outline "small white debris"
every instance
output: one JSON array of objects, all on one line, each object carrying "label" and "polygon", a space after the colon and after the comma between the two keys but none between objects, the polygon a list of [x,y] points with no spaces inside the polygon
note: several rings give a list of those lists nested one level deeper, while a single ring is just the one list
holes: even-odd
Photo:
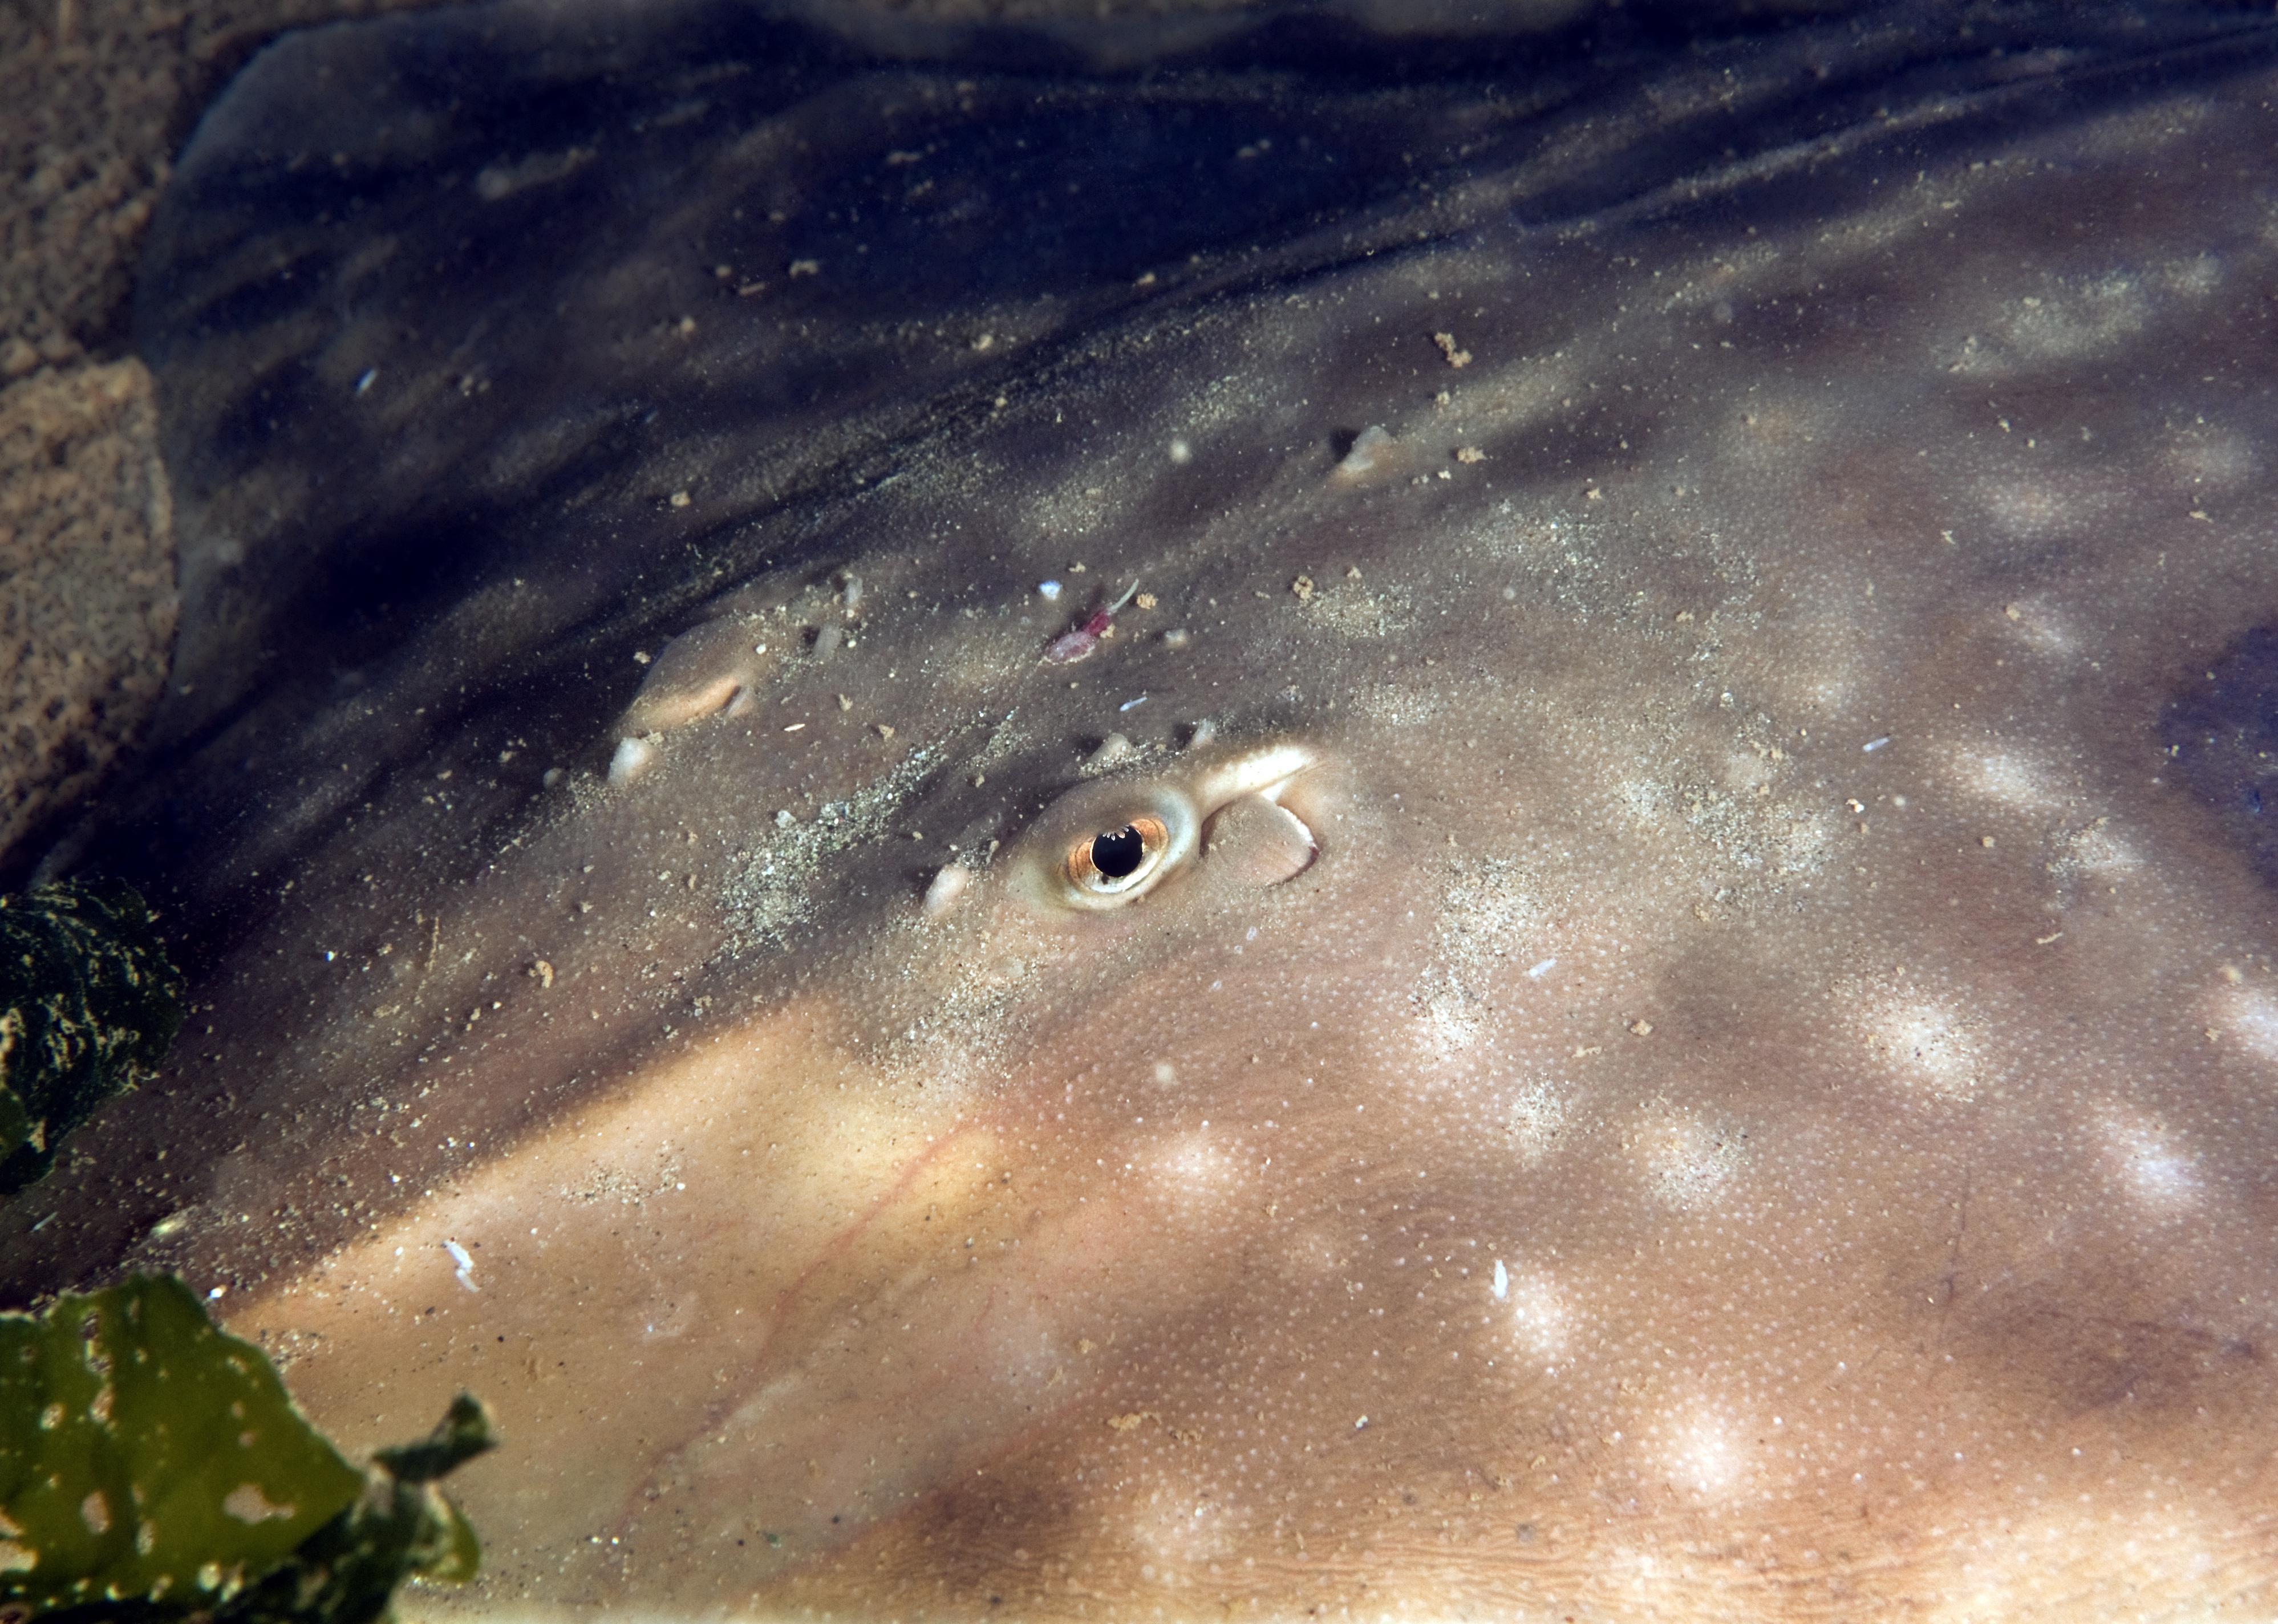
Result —
[{"label": "small white debris", "polygon": [[651,766],[655,752],[654,746],[638,736],[621,739],[612,757],[608,772],[608,782],[615,788],[631,783]]},{"label": "small white debris", "polygon": [[1365,1430],[1369,1423],[1369,1417],[1364,1414],[1355,1422],[1355,1430]]},{"label": "small white debris", "polygon": [[1036,589],[1037,595],[1048,602],[1058,601],[1063,590],[1061,583],[1055,579],[1047,579],[1039,583]]},{"label": "small white debris", "polygon": [[797,820],[794,813],[787,809],[778,809],[774,815],[774,821],[778,828],[787,829],[794,826]]},{"label": "small white debris", "polygon": [[210,1289],[208,1295],[209,1300],[218,1300],[226,1295],[228,1289],[226,1285],[218,1285]]},{"label": "small white debris", "polygon": [[354,394],[361,396],[368,392],[376,381],[379,372],[376,367],[366,370],[357,379],[354,386]]},{"label": "small white debris", "polygon": [[1507,1297],[1510,1285],[1508,1271],[1503,1262],[1498,1258],[1493,1265],[1492,1294],[1494,1300],[1502,1300]]},{"label": "small white debris", "polygon": [[1871,753],[1891,743],[1891,736],[1880,736],[1865,743],[1861,748],[1863,753]]},{"label": "small white debris", "polygon": [[455,1240],[447,1239],[442,1242],[443,1247],[451,1257],[455,1266],[455,1277],[461,1285],[472,1293],[480,1292],[471,1277],[473,1261],[468,1250]]},{"label": "small white debris", "polygon": [[839,596],[843,611],[850,617],[858,614],[863,596],[864,583],[859,576],[848,575],[842,581]]},{"label": "small white debris", "polygon": [[922,905],[925,915],[929,918],[938,918],[948,912],[969,888],[972,878],[970,871],[958,864],[951,864],[938,870],[927,888]]},{"label": "small white debris", "polygon": [[1193,450],[1189,441],[1182,438],[1175,438],[1170,441],[1167,450],[1169,459],[1173,465],[1184,466],[1192,461]]},{"label": "small white debris", "polygon": [[1186,747],[1189,749],[1202,748],[1212,743],[1216,736],[1217,728],[1213,721],[1207,717],[1192,723],[1188,731]]},{"label": "small white debris", "polygon": [[564,775],[563,769],[556,766],[548,768],[541,774],[541,787],[550,789],[559,784]]},{"label": "small white debris", "polygon": [[1540,979],[1554,967],[1557,962],[1556,957],[1544,958],[1529,967],[1525,972],[1529,979]]},{"label": "small white debris", "polygon": [[1129,739],[1120,733],[1110,733],[1082,764],[1080,770],[1088,775],[1103,772],[1129,758],[1135,751]]},{"label": "small white debris", "polygon": [[1143,694],[1135,698],[1127,701],[1119,705],[1119,713],[1127,713],[1146,703],[1149,696]]}]

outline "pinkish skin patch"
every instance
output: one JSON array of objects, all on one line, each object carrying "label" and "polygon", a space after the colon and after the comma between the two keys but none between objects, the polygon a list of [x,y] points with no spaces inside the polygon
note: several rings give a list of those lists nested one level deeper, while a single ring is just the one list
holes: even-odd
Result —
[{"label": "pinkish skin patch", "polygon": [[1043,659],[1049,663],[1074,663],[1088,657],[1098,644],[1118,612],[1129,603],[1137,591],[1137,579],[1113,603],[1095,611],[1077,626],[1058,637],[1048,645]]}]

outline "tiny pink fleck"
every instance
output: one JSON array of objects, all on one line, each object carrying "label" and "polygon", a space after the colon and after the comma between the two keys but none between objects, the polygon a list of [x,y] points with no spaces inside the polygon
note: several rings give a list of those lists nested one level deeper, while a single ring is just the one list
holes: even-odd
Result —
[{"label": "tiny pink fleck", "polygon": [[1115,614],[1130,602],[1138,587],[1135,579],[1129,589],[1112,604],[1095,611],[1077,626],[1056,637],[1047,647],[1043,658],[1049,663],[1074,663],[1089,656],[1096,648],[1112,623]]}]

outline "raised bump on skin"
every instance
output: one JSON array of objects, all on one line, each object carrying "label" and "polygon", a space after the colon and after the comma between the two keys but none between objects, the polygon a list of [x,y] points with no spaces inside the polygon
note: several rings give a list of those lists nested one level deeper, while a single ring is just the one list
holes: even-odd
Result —
[{"label": "raised bump on skin", "polygon": [[938,870],[929,885],[922,902],[922,910],[928,918],[938,918],[947,913],[968,890],[973,878],[971,872],[960,864],[950,864]]},{"label": "raised bump on skin", "polygon": [[1205,771],[1196,782],[1196,798],[1205,807],[1215,807],[1245,794],[1260,794],[1277,803],[1289,782],[1298,774],[1318,764],[1315,752],[1296,743],[1281,743],[1250,751]]},{"label": "raised bump on skin", "polygon": [[1204,854],[1225,877],[1257,886],[1273,885],[1295,877],[1311,865],[1319,848],[1311,830],[1301,820],[1265,794],[1254,793],[1235,797],[1218,808],[1212,817]]},{"label": "raised bump on skin", "polygon": [[622,787],[635,781],[652,766],[655,754],[654,746],[645,738],[629,736],[619,739],[608,769],[608,782],[614,787]]},{"label": "raised bump on skin", "polygon": [[639,689],[620,719],[617,730],[622,736],[670,732],[703,718],[755,704],[761,676],[771,660],[739,618],[707,622],[673,637],[657,655]]}]

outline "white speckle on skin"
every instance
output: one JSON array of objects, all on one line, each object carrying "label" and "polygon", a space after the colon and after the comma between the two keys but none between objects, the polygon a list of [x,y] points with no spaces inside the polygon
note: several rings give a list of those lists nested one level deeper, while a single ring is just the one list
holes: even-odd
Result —
[{"label": "white speckle on skin", "polygon": [[1536,1357],[1551,1358],[1563,1351],[1575,1315],[1564,1295],[1547,1275],[1538,1270],[1524,1270],[1510,1278],[1511,1327],[1521,1346]]},{"label": "white speckle on skin", "polygon": [[2057,776],[2043,766],[2012,753],[1998,752],[1964,757],[1963,775],[1968,787],[2006,805],[2023,811],[2053,811],[2064,809],[2070,798],[2057,788]]},{"label": "white speckle on skin", "polygon": [[2264,1062],[2278,1063],[2278,1000],[2259,990],[2229,992],[2219,1020],[2250,1053]]},{"label": "white speckle on skin", "polygon": [[1739,1135],[1729,1127],[1710,1123],[1686,1110],[1664,1116],[1644,1129],[1636,1138],[1647,1187],[1663,1202],[1679,1210],[1705,1211],[1720,1202],[1743,1159]]},{"label": "white speckle on skin", "polygon": [[1514,1089],[1504,1114],[1504,1126],[1522,1163],[1533,1166],[1550,1153],[1568,1111],[1563,1092],[1553,1082],[1539,1078],[1524,1080]]},{"label": "white speckle on skin", "polygon": [[1868,1048],[1892,1064],[1906,1083],[1952,1099],[1967,1100],[1974,1094],[1982,1066],[1979,1039],[1965,1015],[1945,1003],[1899,987],[1882,987],[1863,994],[1861,1020]]},{"label": "white speckle on skin", "polygon": [[[1208,1222],[1210,1207],[1199,1198],[1228,1195],[1242,1178],[1237,1165],[1206,1132],[1199,1130],[1171,1139],[1165,1146],[1154,1170],[1174,1187],[1172,1207],[1181,1223],[1199,1224]],[[1209,1125],[1205,1120],[1200,1129],[1206,1130]]]},{"label": "white speckle on skin", "polygon": [[2171,1216],[2199,1202],[2203,1184],[2196,1159],[2176,1144],[2175,1136],[2154,1119],[2115,1107],[2106,1113],[2102,1136],[2122,1188],[2140,1209],[2158,1217]]},{"label": "white speckle on skin", "polygon": [[1684,1426],[1677,1439],[1673,1464],[1679,1478],[1703,1493],[1729,1487],[1739,1475],[1739,1465],[1729,1429],[1713,1418],[1701,1417]]}]

